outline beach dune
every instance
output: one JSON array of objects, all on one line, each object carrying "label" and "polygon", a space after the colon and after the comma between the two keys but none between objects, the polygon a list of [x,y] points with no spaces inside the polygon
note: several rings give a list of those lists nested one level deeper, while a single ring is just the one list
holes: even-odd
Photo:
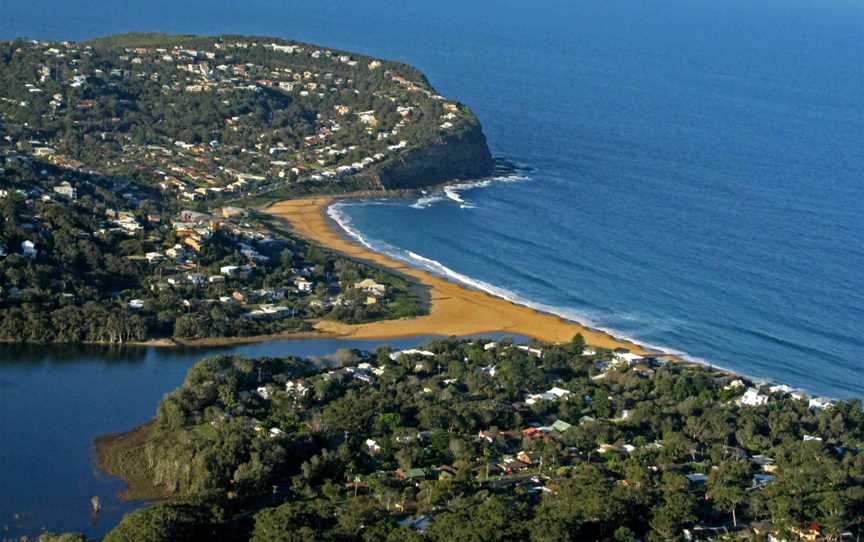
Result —
[{"label": "beach dune", "polygon": [[576,334],[581,333],[589,345],[612,349],[622,347],[641,355],[652,352],[636,344],[561,318],[510,302],[483,292],[468,288],[368,249],[346,238],[326,214],[327,207],[334,202],[332,198],[321,197],[278,202],[268,207],[266,211],[287,221],[296,234],[353,258],[395,271],[407,278],[428,288],[430,303],[429,314],[424,316],[354,325],[325,320],[318,322],[315,327],[319,331],[338,336],[355,339],[378,339],[424,335],[461,336],[497,332],[502,332],[526,336],[548,342],[567,342]]}]

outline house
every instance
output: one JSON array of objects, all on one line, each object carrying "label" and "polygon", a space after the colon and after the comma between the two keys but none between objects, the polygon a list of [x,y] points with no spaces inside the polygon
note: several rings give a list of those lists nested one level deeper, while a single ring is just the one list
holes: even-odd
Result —
[{"label": "house", "polygon": [[433,352],[415,349],[409,349],[401,351],[393,352],[389,354],[390,359],[394,361],[398,360],[401,356],[406,355],[420,355],[428,357],[434,357],[435,355]]},{"label": "house", "polygon": [[800,528],[794,527],[790,529],[792,533],[796,534],[801,540],[810,541],[815,541],[820,539],[821,533],[821,526],[816,522],[812,522],[807,528]]},{"label": "house", "polygon": [[821,410],[833,407],[833,401],[823,398],[815,397],[811,398],[808,404],[809,408]]},{"label": "house", "polygon": [[163,260],[164,258],[163,254],[158,252],[149,252],[144,255],[149,264],[155,264]]},{"label": "house", "polygon": [[132,299],[134,300],[130,300],[128,304],[129,308],[135,310],[139,310],[144,308],[144,301],[140,299]]},{"label": "house", "polygon": [[572,428],[572,425],[564,421],[559,419],[552,424],[552,428],[560,433],[562,433]]},{"label": "house", "polygon": [[530,465],[536,463],[530,452],[523,450],[517,453],[516,459],[521,462],[527,464],[525,465]]},{"label": "house", "polygon": [[77,191],[75,187],[73,187],[69,181],[64,181],[58,185],[53,187],[53,191],[70,199],[75,200],[77,197]]},{"label": "house", "polygon": [[366,439],[365,444],[370,453],[370,454],[374,455],[380,452],[381,448],[379,444],[373,439]]},{"label": "house", "polygon": [[732,381],[723,388],[725,390],[731,390],[736,389],[743,388],[746,386],[744,382],[740,379],[737,379]]},{"label": "house", "polygon": [[197,237],[192,236],[184,238],[184,244],[186,245],[196,252],[199,252],[203,246],[202,240]]},{"label": "house", "polygon": [[228,265],[220,267],[220,273],[227,277],[234,277],[238,275],[240,271],[240,266]]},{"label": "house", "polygon": [[368,305],[374,305],[378,303],[378,298],[377,298],[373,296],[367,296],[366,299],[365,304]]},{"label": "house", "polygon": [[203,286],[207,281],[204,276],[198,273],[190,273],[186,275],[188,281],[195,286]]},{"label": "house", "polygon": [[543,358],[543,351],[540,349],[532,348],[526,345],[518,345],[517,348],[539,358]]},{"label": "house", "polygon": [[406,471],[401,470],[397,471],[397,476],[404,480],[411,481],[418,481],[426,479],[427,475],[427,471],[422,468],[413,468]]},{"label": "house", "polygon": [[478,370],[480,373],[493,378],[497,375],[498,371],[497,366],[493,365],[489,365],[478,368]]},{"label": "house", "polygon": [[747,389],[743,395],[737,401],[739,405],[746,406],[760,406],[768,403],[770,397],[764,394],[763,394],[756,388],[751,388]]},{"label": "house", "polygon": [[256,389],[256,392],[262,399],[269,400],[272,396],[273,391],[272,386],[266,385],[268,386],[261,386]]},{"label": "house", "polygon": [[697,484],[702,484],[708,481],[708,476],[703,473],[692,473],[685,476],[691,482]]},{"label": "house", "polygon": [[286,392],[293,395],[302,397],[306,395],[310,390],[306,385],[304,380],[300,379],[300,380],[286,382],[285,387]]},{"label": "house", "polygon": [[268,304],[260,305],[259,309],[248,312],[245,316],[252,318],[260,318],[278,319],[286,317],[291,310],[288,307]]},{"label": "house", "polygon": [[531,439],[542,438],[546,433],[542,428],[534,427],[527,427],[522,432],[523,437]]},{"label": "house", "polygon": [[269,430],[269,434],[270,438],[277,438],[283,436],[285,433],[281,429],[274,427]]},{"label": "house", "polygon": [[531,405],[541,401],[555,401],[566,398],[572,393],[568,390],[556,387],[553,387],[546,392],[539,394],[530,395],[526,398],[525,403]]},{"label": "house", "polygon": [[498,465],[505,473],[512,474],[526,469],[530,466],[523,462],[513,458],[506,458]]},{"label": "house", "polygon": [[622,365],[631,366],[635,364],[644,359],[643,357],[632,353],[628,351],[620,352],[616,351],[613,355],[615,364],[618,365]]},{"label": "house", "polygon": [[354,288],[362,290],[367,293],[376,296],[381,296],[385,295],[386,291],[386,286],[382,284],[376,283],[372,278],[368,278],[362,281],[361,281],[354,284]]},{"label": "house", "polygon": [[38,250],[36,248],[34,243],[30,240],[26,240],[21,243],[21,251],[23,256],[29,258],[36,258],[38,254]]},{"label": "house", "polygon": [[298,292],[305,293],[311,293],[313,289],[313,283],[308,280],[304,278],[300,277],[295,280],[295,285]]}]

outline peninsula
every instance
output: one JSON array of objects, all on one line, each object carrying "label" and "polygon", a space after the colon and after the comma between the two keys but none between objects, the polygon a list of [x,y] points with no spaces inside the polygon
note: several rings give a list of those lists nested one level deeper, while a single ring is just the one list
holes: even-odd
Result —
[{"label": "peninsula", "polygon": [[195,342],[306,333],[325,322],[352,324],[418,315],[425,309],[406,281],[293,237],[254,208],[271,201],[308,195],[407,189],[488,174],[494,166],[478,120],[465,105],[439,95],[420,72],[407,65],[314,45],[265,37],[128,34],[82,42],[0,41],[0,314],[0,341],[82,343]]}]

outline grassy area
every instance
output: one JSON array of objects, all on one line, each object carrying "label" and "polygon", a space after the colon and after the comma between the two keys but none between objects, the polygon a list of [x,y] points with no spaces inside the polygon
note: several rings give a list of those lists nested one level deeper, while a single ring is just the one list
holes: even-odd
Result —
[{"label": "grassy area", "polygon": [[96,438],[94,443],[96,448],[98,464],[102,470],[125,481],[128,487],[120,496],[125,500],[153,500],[165,498],[169,495],[151,483],[152,475],[148,470],[145,455],[145,445],[150,438],[154,429],[153,422],[149,422],[128,432],[105,435]]}]

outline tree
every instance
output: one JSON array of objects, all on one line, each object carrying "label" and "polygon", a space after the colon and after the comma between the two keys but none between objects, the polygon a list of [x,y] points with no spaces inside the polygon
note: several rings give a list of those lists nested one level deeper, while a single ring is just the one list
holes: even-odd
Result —
[{"label": "tree", "polygon": [[301,542],[309,540],[326,540],[325,531],[333,525],[333,507],[325,501],[316,500],[314,501],[289,502],[274,508],[267,508],[255,515],[255,525],[250,542]]},{"label": "tree", "polygon": [[736,509],[745,500],[747,495],[746,491],[752,485],[752,471],[750,466],[744,459],[734,458],[723,463],[715,470],[710,473],[708,480],[708,489],[707,496],[716,502],[721,509],[732,513],[733,525],[737,527]]},{"label": "tree", "polygon": [[581,333],[576,333],[572,338],[570,344],[570,351],[576,355],[582,355],[586,346],[585,339]]},{"label": "tree", "polygon": [[121,522],[104,538],[104,542],[172,542],[180,540],[191,541],[208,539],[208,533],[209,515],[201,509],[190,505],[163,503],[159,503],[154,505],[131,513],[125,516]]}]

